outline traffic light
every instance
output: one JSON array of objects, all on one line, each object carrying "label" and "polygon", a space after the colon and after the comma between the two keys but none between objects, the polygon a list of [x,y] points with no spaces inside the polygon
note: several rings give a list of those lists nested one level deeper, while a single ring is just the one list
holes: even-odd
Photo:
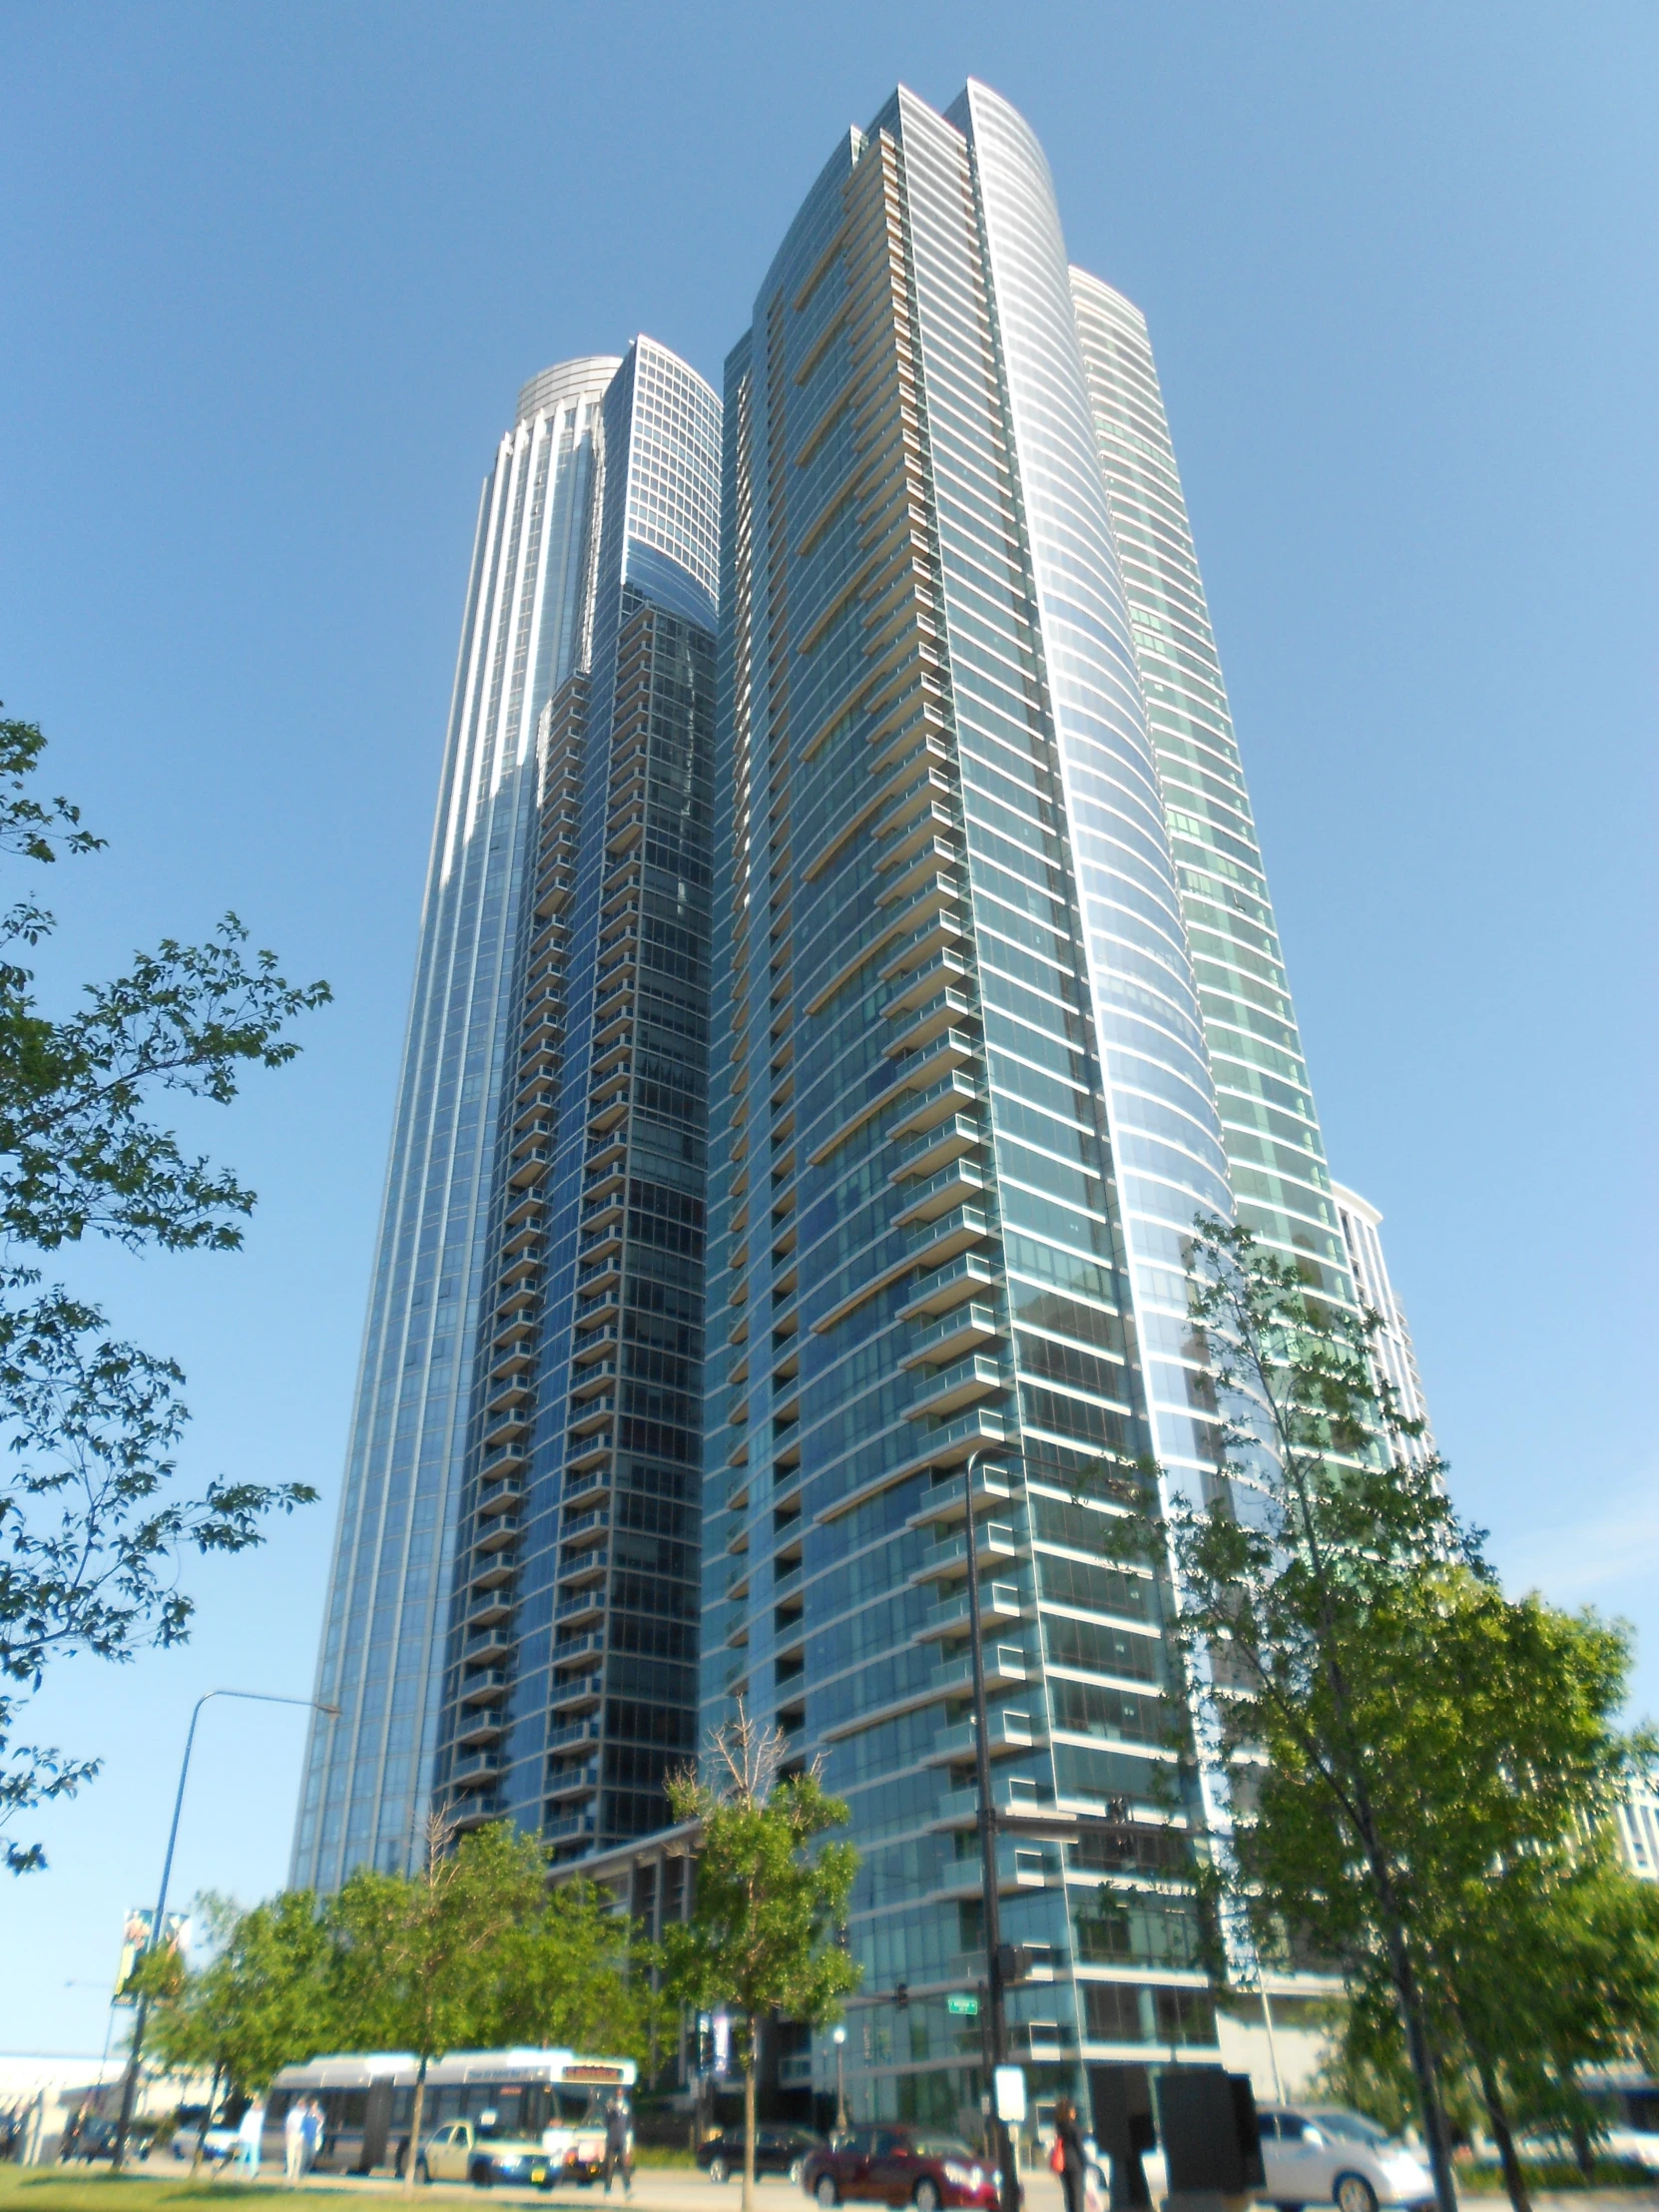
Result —
[{"label": "traffic light", "polygon": [[894,1987],[893,2002],[896,2010],[903,2012],[907,2010],[909,2001],[909,1995],[907,1983],[899,1980]]},{"label": "traffic light", "polygon": [[1033,1949],[1028,1945],[1003,1943],[998,1950],[998,1964],[1003,1986],[1012,1986],[1024,1981],[1029,1977],[1035,1962]]}]

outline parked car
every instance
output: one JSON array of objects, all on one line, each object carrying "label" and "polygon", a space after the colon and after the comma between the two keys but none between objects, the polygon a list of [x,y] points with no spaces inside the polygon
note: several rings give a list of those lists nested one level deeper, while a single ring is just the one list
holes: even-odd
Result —
[{"label": "parked car", "polygon": [[1367,2117],[1336,2108],[1263,2106],[1258,2113],[1265,2178],[1262,2195],[1285,2212],[1299,2212],[1307,2204],[1335,2204],[1341,2212],[1377,2212],[1382,2205],[1424,2206],[1434,2203],[1433,2181],[1424,2165],[1403,2145]]},{"label": "parked car", "polygon": [[[785,2175],[794,2185],[802,2183],[807,2157],[824,2146],[822,2137],[803,2129],[783,2127],[758,2127],[756,2139],[756,2175]],[[697,2161],[717,2183],[743,2174],[745,2154],[744,2130],[739,2126],[711,2136],[697,2147]]]},{"label": "parked car", "polygon": [[862,2200],[916,2208],[916,2212],[938,2212],[945,2206],[997,2207],[1000,2181],[996,2168],[958,2139],[927,2130],[902,2127],[860,2127],[837,2136],[808,2156],[802,2178],[803,2186],[825,2208]]},{"label": "parked car", "polygon": [[427,2138],[420,2151],[416,2170],[419,2181],[467,2181],[484,2188],[499,2183],[550,2189],[555,2181],[555,2163],[538,2139],[495,2133],[489,2123],[494,2115],[481,2115],[479,2121],[459,2120],[439,2127]]},{"label": "parked car", "polygon": [[199,2116],[179,2125],[171,2140],[171,2149],[175,2158],[184,2161],[195,2161],[200,2132],[203,2158],[207,2161],[222,2165],[236,2155],[240,2142],[239,2128],[220,2112],[203,2132]]}]

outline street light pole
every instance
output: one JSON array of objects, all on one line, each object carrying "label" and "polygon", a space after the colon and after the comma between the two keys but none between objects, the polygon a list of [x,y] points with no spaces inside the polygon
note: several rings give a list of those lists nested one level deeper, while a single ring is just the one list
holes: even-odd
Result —
[{"label": "street light pole", "polygon": [[[164,1941],[166,1906],[186,1786],[198,1720],[206,1703],[217,1697],[308,1707],[338,1719],[340,1707],[312,1699],[219,1688],[201,1696],[193,1709],[183,1757],[149,1944],[141,1957]],[[123,2165],[137,2092],[143,2041],[148,2020],[149,1998],[141,1992],[137,2003],[111,2168],[119,2171]]]},{"label": "street light pole", "polygon": [[836,2081],[836,2134],[844,2134],[846,2129],[846,2116],[844,2096],[843,2059],[846,2030],[844,2024],[837,2024],[832,2032],[835,2055]]},{"label": "street light pole", "polygon": [[996,1454],[977,1448],[967,1457],[965,1479],[965,1540],[979,1829],[982,1873],[982,1919],[987,1964],[992,2116],[1002,2181],[1001,2212],[1018,2212],[1021,2195],[1012,2134],[995,2109],[995,2070],[1007,2064],[1007,2035],[1002,1968],[996,1846],[996,1816],[991,1787],[987,1707],[976,1550],[973,1483],[980,1462]]}]

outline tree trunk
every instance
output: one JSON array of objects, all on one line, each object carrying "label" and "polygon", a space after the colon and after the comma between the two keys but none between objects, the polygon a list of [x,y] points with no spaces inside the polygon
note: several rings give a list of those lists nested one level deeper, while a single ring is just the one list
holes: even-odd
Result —
[{"label": "tree trunk", "polygon": [[1457,2203],[1433,2058],[1423,2014],[1421,1993],[1398,1917],[1384,1905],[1384,1918],[1390,1971],[1417,2090],[1431,2172],[1435,2188],[1437,2212],[1457,2212]]},{"label": "tree trunk", "polygon": [[423,2055],[419,2062],[413,2096],[410,2127],[404,2164],[403,2191],[404,2195],[412,2195],[416,2185],[427,2061]]},{"label": "tree trunk", "polygon": [[205,2139],[217,2108],[223,2069],[217,2062],[213,2072],[206,2114],[198,2130],[190,2171],[190,2179],[195,2180],[199,2172],[205,2153]]},{"label": "tree trunk", "polygon": [[752,2015],[749,2022],[749,2048],[745,2074],[745,2140],[742,2212],[752,2212],[756,2175],[756,2069],[757,2063],[756,2024]]},{"label": "tree trunk", "polygon": [[1588,2132],[1581,2123],[1575,2123],[1571,2129],[1571,2139],[1574,2156],[1586,2188],[1592,2183],[1595,2160],[1595,2149]]},{"label": "tree trunk", "polygon": [[1505,2189],[1514,2212],[1531,2212],[1530,2202],[1506,2109],[1496,2077],[1488,2057],[1476,2052],[1476,2069],[1483,2101],[1498,2153]]}]

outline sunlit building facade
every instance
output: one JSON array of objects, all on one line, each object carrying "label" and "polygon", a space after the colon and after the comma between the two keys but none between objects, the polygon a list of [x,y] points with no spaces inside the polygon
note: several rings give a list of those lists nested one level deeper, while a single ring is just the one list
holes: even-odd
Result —
[{"label": "sunlit building facade", "polygon": [[[1020,116],[975,84],[942,116],[904,91],[839,145],[791,227],[727,368],[717,789],[702,1704],[706,1730],[746,1703],[848,1800],[861,1861],[849,1938],[866,1974],[845,2047],[855,2113],[961,2122],[976,2108],[981,2023],[954,2004],[983,1975],[965,1575],[979,1576],[998,1805],[1132,1815],[1136,1841],[1000,1843],[1002,1932],[1038,1962],[1011,2000],[1016,2054],[1050,2090],[1090,2065],[1215,2055],[1215,2024],[1182,1866],[1204,1787],[1178,1765],[1182,1702],[1161,1575],[1123,1560],[1118,1527],[1155,1503],[1145,1464],[1198,1493],[1220,1456],[1211,1385],[1188,1323],[1183,1246],[1197,1214],[1242,1215],[1343,1296],[1347,1267],[1143,321],[1118,295],[1068,268],[1047,164]],[[786,2054],[781,2076],[830,2083],[829,2047]],[[963,1544],[965,1471],[976,1453],[977,1550]]]},{"label": "sunlit building facade", "polygon": [[1382,1216],[1370,1202],[1346,1186],[1332,1185],[1344,1238],[1356,1298],[1361,1308],[1377,1316],[1378,1325],[1373,1341],[1375,1362],[1380,1378],[1390,1386],[1396,1408],[1403,1421],[1423,1424],[1418,1436],[1398,1438],[1397,1447],[1407,1461],[1422,1464],[1434,1455],[1435,1448],[1423,1386],[1408,1323],[1389,1277],[1380,1233]]},{"label": "sunlit building facade", "polygon": [[[582,1112],[598,1015],[607,1054],[620,1005],[595,1003],[601,957],[652,938],[665,895],[690,937],[707,936],[707,791],[717,536],[719,401],[682,362],[643,337],[628,353],[560,363],[526,383],[481,497],[315,1692],[341,1712],[313,1723],[295,1838],[292,1880],[330,1889],[356,1864],[409,1865],[434,1802],[466,1814],[498,1802],[530,1826],[596,1811],[567,1789],[546,1741],[574,1716],[551,1717],[557,1606],[594,1584],[592,1571],[567,1588],[558,1496],[565,1457],[578,1241],[589,1235]],[[613,794],[606,764],[626,718],[616,688],[644,668],[649,711],[635,781]],[[623,939],[612,926],[617,822],[642,826]],[[638,1024],[630,996],[626,1068],[651,1066],[649,951],[641,949]],[[701,1113],[704,1044],[696,1005],[685,1016],[693,1122]],[[618,1566],[585,1630],[589,1658],[600,1650]],[[684,975],[667,989],[706,992],[695,955],[675,942]],[[695,1537],[681,1556],[681,1611],[694,1613]],[[580,1715],[590,1751],[604,1710],[597,1699]],[[702,1136],[676,1130],[681,1175]],[[487,1699],[462,1686],[492,1676]],[[495,1657],[476,1660],[482,1629]]]}]

